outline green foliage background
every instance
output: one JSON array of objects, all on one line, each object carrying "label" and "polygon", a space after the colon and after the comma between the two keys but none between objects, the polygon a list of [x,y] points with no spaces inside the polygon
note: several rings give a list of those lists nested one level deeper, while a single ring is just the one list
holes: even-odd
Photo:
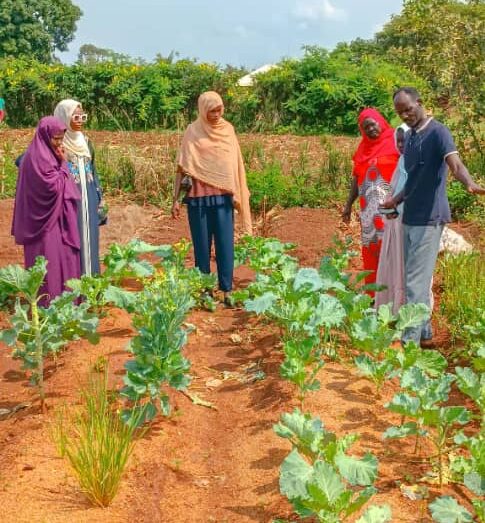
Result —
[{"label": "green foliage background", "polygon": [[[402,12],[392,18],[374,38],[339,44],[333,51],[314,46],[305,47],[303,58],[282,60],[277,67],[258,77],[253,87],[237,87],[237,81],[246,71],[229,66],[223,67],[187,59],[175,60],[173,54],[165,58],[161,56],[149,64],[114,52],[84,44],[77,64],[68,66],[55,63],[54,50],[64,49],[73,36],[76,22],[81,13],[69,0],[59,0],[55,9],[45,0],[5,0],[0,9],[0,95],[7,100],[7,122],[11,127],[34,126],[40,117],[51,112],[59,100],[68,97],[79,99],[91,114],[91,128],[125,130],[180,129],[195,117],[198,95],[205,90],[216,90],[224,96],[228,117],[240,132],[248,131],[309,133],[355,133],[357,113],[366,106],[375,106],[396,123],[392,105],[392,90],[403,85],[415,85],[423,94],[427,106],[450,125],[461,146],[473,147],[479,153],[483,144],[483,127],[485,47],[485,0],[404,0]],[[57,32],[48,31],[30,10],[35,3],[44,18],[57,21]]]},{"label": "green foliage background", "polygon": [[69,0],[1,0],[0,5],[0,57],[27,57],[34,58],[42,62],[49,63],[55,59],[54,53],[56,50],[65,51],[69,42],[73,40],[76,29],[76,24],[82,14],[81,10]]},{"label": "green foliage background", "polygon": [[62,98],[74,98],[81,101],[92,116],[91,127],[103,129],[144,130],[156,128],[179,129],[196,116],[197,97],[205,90],[216,90],[223,95],[226,105],[226,115],[240,131],[319,133],[323,132],[356,133],[356,118],[361,108],[372,105],[380,109],[388,117],[393,117],[391,94],[395,88],[406,82],[425,89],[426,84],[404,68],[370,56],[356,64],[343,52],[328,53],[325,49],[312,47],[306,49],[303,59],[283,60],[277,68],[260,77],[253,88],[237,87],[237,81],[245,72],[241,70],[187,60],[172,61],[161,59],[149,64],[119,64],[108,61],[85,65],[42,64],[28,59],[5,59],[0,61],[0,92],[7,102],[7,122],[11,127],[34,126],[40,117],[51,112]]}]

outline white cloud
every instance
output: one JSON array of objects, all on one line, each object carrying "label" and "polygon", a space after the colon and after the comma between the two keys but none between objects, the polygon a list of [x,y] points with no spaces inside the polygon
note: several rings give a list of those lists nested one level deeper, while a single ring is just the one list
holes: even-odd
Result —
[{"label": "white cloud", "polygon": [[318,22],[326,20],[342,21],[347,18],[347,12],[343,9],[333,5],[330,0],[299,0],[293,11],[294,14],[297,18],[311,22]]}]

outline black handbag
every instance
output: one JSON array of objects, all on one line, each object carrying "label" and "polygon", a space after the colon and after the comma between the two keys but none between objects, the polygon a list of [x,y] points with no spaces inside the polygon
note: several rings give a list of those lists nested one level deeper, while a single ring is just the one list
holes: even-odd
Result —
[{"label": "black handbag", "polygon": [[181,189],[187,193],[190,191],[193,185],[192,178],[191,176],[185,173],[181,180],[180,185]]},{"label": "black handbag", "polygon": [[101,226],[106,225],[108,220],[108,208],[107,204],[102,205],[104,206],[98,207],[98,225]]}]

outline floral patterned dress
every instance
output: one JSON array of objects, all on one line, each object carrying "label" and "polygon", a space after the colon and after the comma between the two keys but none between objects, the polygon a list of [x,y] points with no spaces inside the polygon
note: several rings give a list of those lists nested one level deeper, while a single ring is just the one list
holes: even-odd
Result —
[{"label": "floral patterned dress", "polygon": [[371,271],[365,280],[368,285],[376,282],[376,273],[378,266],[384,228],[383,216],[379,213],[379,206],[389,194],[391,189],[390,184],[397,162],[397,157],[393,155],[377,157],[367,162],[354,164],[354,176],[356,176],[359,189],[361,231],[363,267],[365,271]]},{"label": "floral patterned dress", "polygon": [[99,209],[102,198],[102,193],[95,167],[94,156],[94,149],[89,141],[88,144],[91,154],[91,158],[78,156],[69,152],[67,154],[67,162],[71,173],[74,177],[76,184],[81,196],[81,201],[78,207],[78,221],[81,244],[81,274],[92,275],[100,274],[99,248],[99,227],[103,222],[100,218]]}]

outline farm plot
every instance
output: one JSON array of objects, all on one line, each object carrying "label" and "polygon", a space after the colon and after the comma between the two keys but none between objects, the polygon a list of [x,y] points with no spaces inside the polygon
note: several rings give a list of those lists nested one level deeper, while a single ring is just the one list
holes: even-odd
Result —
[{"label": "farm plot", "polygon": [[[326,431],[341,438],[351,433],[361,434],[349,453],[361,457],[370,452],[378,461],[377,477],[350,484],[350,490],[359,492],[373,484],[377,491],[368,505],[389,506],[396,522],[431,521],[428,503],[443,495],[452,496],[471,513],[473,493],[460,484],[446,481],[440,488],[438,475],[428,458],[436,453],[432,443],[423,437],[419,452],[414,454],[415,438],[383,439],[382,435],[389,427],[400,425],[400,415],[384,407],[399,392],[399,379],[387,375],[376,394],[376,382],[367,380],[345,359],[338,361],[329,350],[324,367],[309,378],[319,381],[319,389],[310,386],[302,397],[298,383],[312,382],[283,380],[280,367],[291,351],[284,350],[286,326],[271,311],[262,319],[242,309],[228,310],[218,307],[215,312],[193,311],[187,321],[197,328],[190,335],[183,355],[191,362],[189,395],[168,391],[172,412],[168,418],[156,417],[150,429],[138,440],[118,495],[107,509],[95,508],[87,501],[66,462],[60,458],[50,432],[56,406],[79,403],[79,391],[89,374],[104,361],[109,369],[109,389],[121,389],[128,341],[136,335],[129,313],[112,307],[99,324],[100,344],[92,346],[87,341],[75,341],[58,358],[56,365],[49,361],[45,369],[46,414],[40,414],[34,388],[29,387],[18,362],[3,345],[0,354],[0,407],[11,412],[0,421],[0,501],[5,522],[99,522],[159,521],[168,522],[269,522],[280,519],[295,520],[295,496],[286,488],[286,495],[294,507],[280,494],[280,466],[293,454],[291,441],[280,436],[287,433],[290,420],[280,417],[299,408],[322,420]],[[337,233],[338,215],[328,210],[292,209],[282,212],[271,233],[282,241],[299,244],[293,253],[301,266],[317,268],[324,251],[331,247],[333,234]],[[156,210],[112,201],[110,223],[103,233],[104,251],[113,242],[125,242],[136,236],[155,245],[173,243],[189,235],[185,222],[175,223]],[[12,201],[0,201],[0,266],[21,261],[21,254],[8,235]],[[241,289],[249,286],[260,268],[238,267],[235,284]],[[476,407],[454,385],[448,404],[461,405],[476,413]],[[332,350],[336,325],[330,325],[323,345]],[[445,350],[449,341],[444,326],[437,325]],[[467,435],[475,434],[479,425],[473,420],[467,427]],[[347,521],[356,521],[361,513],[355,512]],[[280,421],[279,436],[272,429]],[[366,354],[373,364],[377,354]],[[205,404],[197,405],[193,397],[199,398]],[[254,287],[250,299],[258,299]],[[298,452],[308,457],[300,445]],[[2,328],[8,326],[2,315]]]}]

